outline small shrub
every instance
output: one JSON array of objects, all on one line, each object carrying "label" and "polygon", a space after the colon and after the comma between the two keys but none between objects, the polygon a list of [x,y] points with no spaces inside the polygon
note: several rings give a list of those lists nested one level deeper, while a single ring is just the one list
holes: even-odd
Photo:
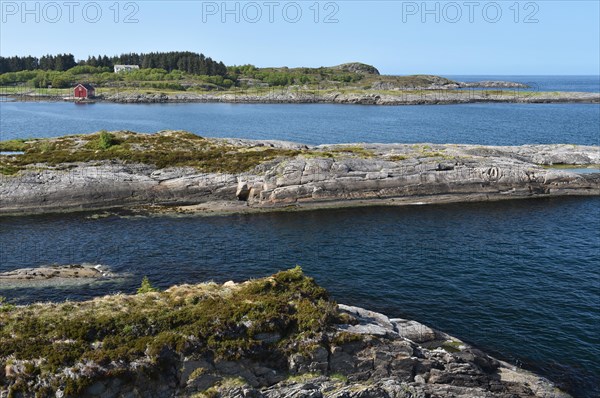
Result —
[{"label": "small shrub", "polygon": [[101,131],[98,137],[97,143],[97,147],[100,149],[104,150],[109,148],[117,144],[117,142],[113,134],[110,133],[105,131]]},{"label": "small shrub", "polygon": [[10,311],[16,307],[12,304],[8,303],[6,298],[2,296],[0,296],[0,312],[6,312]]},{"label": "small shrub", "polygon": [[159,290],[152,286],[149,280],[145,275],[142,280],[140,288],[137,289],[137,294],[142,294],[152,292],[156,292]]}]

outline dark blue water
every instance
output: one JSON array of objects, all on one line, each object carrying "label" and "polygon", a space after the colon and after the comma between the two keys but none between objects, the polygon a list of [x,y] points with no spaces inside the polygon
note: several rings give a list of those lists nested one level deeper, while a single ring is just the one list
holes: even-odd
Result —
[{"label": "dark blue water", "polygon": [[586,92],[600,92],[600,75],[587,75],[579,76],[575,75],[569,76],[542,76],[520,75],[482,75],[478,76],[468,75],[454,75],[445,77],[453,80],[465,82],[488,81],[506,81],[522,83],[526,84],[530,87],[525,91],[563,91]]},{"label": "dark blue water", "polygon": [[183,129],[205,136],[287,140],[313,144],[350,142],[413,143],[421,142],[496,145],[511,145],[561,143],[595,145],[600,144],[600,104],[480,104],[401,106],[385,107],[381,106],[292,104],[281,105],[249,104],[137,104],[127,105],[103,103],[82,105],[70,103],[34,103],[0,102],[0,139],[43,137],[94,132],[102,129],[111,130],[127,129],[142,132],[154,132],[164,129]]},{"label": "dark blue water", "polygon": [[600,322],[600,198],[565,199],[395,208],[373,208],[215,217],[108,218],[97,220],[86,219],[83,215],[0,218],[0,271],[52,263],[100,263],[132,275],[115,283],[93,284],[83,287],[4,289],[0,294],[22,303],[38,300],[81,299],[118,291],[133,292],[145,274],[158,286],[214,280],[219,282],[258,277],[300,264],[306,272],[331,291],[339,302],[368,307],[392,316],[412,318],[434,326],[460,337],[515,363],[540,371],[581,397],[596,397],[600,392],[600,337],[598,333]]},{"label": "dark blue water", "polygon": [[[134,292],[144,274],[162,288],[177,283],[254,278],[299,264],[333,293],[338,301],[367,307],[395,316],[413,318],[446,331],[514,362],[539,371],[583,398],[600,396],[600,263],[600,198],[573,199],[397,208],[376,208],[201,218],[109,218],[91,221],[83,215],[0,218],[0,271],[56,263],[100,263],[128,276],[111,282],[72,287],[0,289],[0,295],[19,303],[41,300],[82,299],[117,291]],[[600,144],[600,104],[483,104],[391,107],[332,105],[149,104],[143,105],[96,104],[80,106],[68,103],[0,103],[0,139],[53,136],[92,132],[102,129],[153,132],[163,129],[185,129],[204,136],[291,140],[313,144],[348,142],[419,142],[512,145],[547,143]],[[461,80],[512,80],[536,83],[541,91],[599,91],[595,77],[534,77],[478,76]]]}]

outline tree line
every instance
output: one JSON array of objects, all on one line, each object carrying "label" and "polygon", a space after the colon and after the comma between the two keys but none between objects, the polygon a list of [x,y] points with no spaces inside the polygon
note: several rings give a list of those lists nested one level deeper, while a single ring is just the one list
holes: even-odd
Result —
[{"label": "tree line", "polygon": [[44,70],[65,71],[77,65],[78,64],[72,54],[59,54],[55,55],[45,55],[40,58],[29,56],[25,56],[21,57],[17,56],[9,57],[0,57],[0,73],[39,70]]},{"label": "tree line", "polygon": [[150,53],[131,53],[110,57],[106,55],[89,56],[87,60],[81,60],[77,62],[72,54],[45,55],[40,58],[29,56],[0,57],[0,73],[37,70],[58,71],[65,71],[76,66],[106,67],[111,68],[115,65],[123,64],[128,65],[137,65],[141,68],[154,68],[163,69],[169,72],[177,70],[196,75],[219,76],[226,76],[228,71],[224,64],[202,54],[191,52],[154,52]]}]

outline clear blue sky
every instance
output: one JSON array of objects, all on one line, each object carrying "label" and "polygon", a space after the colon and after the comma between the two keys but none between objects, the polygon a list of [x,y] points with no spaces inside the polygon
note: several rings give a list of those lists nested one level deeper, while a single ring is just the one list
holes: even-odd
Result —
[{"label": "clear blue sky", "polygon": [[[322,66],[357,61],[373,64],[386,74],[430,73],[435,74],[600,74],[600,1],[474,1],[468,6],[465,0],[453,2],[426,2],[426,14],[421,1],[284,1],[268,0],[228,2],[226,7],[233,12],[224,14],[222,1],[87,1],[71,0],[75,5],[65,6],[67,0],[27,2],[28,14],[20,2],[1,0],[0,52],[2,56],[72,52],[79,60],[91,54],[119,54],[123,52],[186,50],[201,52],[228,65],[250,63],[260,66]],[[132,23],[123,23],[130,12],[135,12]],[[331,23],[323,23],[327,16],[334,12]]]}]

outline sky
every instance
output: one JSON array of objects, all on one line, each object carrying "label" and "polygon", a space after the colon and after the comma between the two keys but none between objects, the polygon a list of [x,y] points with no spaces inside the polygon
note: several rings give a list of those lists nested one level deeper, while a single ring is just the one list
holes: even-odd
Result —
[{"label": "sky", "polygon": [[329,66],[347,62],[362,62],[374,65],[384,74],[496,75],[600,75],[600,1],[401,1],[289,1],[269,0],[247,1],[167,1],[149,0],[127,1],[90,1],[66,0],[25,2],[0,0],[0,55],[43,55],[49,53],[73,53],[78,60],[94,54],[115,55],[119,53],[182,50],[201,52],[228,65],[253,64],[257,66]]}]

